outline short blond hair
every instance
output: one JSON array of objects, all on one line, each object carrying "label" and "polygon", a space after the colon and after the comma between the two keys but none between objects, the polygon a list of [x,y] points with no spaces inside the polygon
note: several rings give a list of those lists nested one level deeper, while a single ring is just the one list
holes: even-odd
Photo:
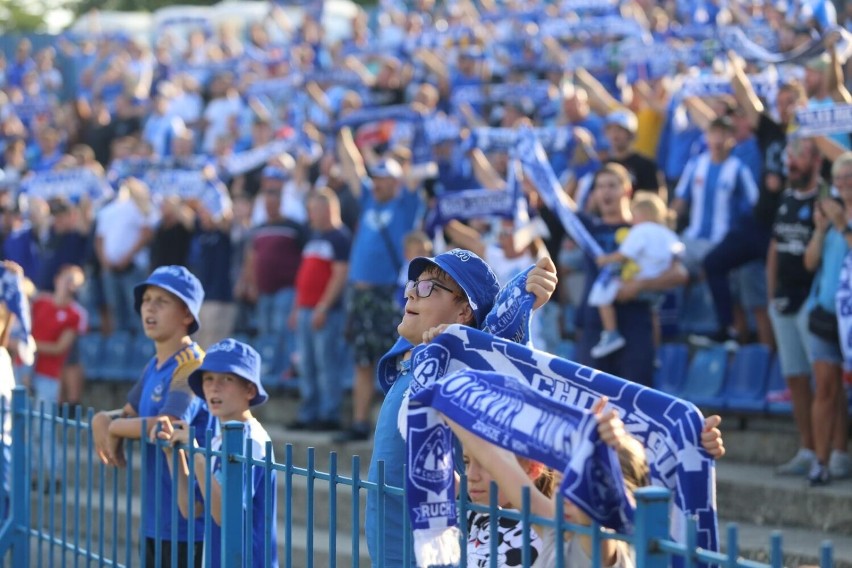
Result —
[{"label": "short blond hair", "polygon": [[667,207],[661,198],[657,194],[641,191],[636,194],[631,203],[631,208],[641,211],[656,223],[665,224],[667,217]]}]

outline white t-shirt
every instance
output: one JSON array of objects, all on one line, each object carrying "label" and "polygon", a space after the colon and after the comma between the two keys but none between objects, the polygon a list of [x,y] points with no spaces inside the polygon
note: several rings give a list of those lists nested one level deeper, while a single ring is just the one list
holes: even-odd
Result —
[{"label": "white t-shirt", "polygon": [[204,152],[209,153],[213,153],[216,141],[219,137],[228,134],[228,124],[231,117],[235,116],[239,117],[242,109],[242,104],[239,97],[223,97],[214,99],[209,102],[204,112],[204,118],[207,122],[207,126],[204,132],[203,145]]},{"label": "white t-shirt", "polygon": [[644,222],[632,226],[627,236],[619,248],[619,252],[629,258],[636,263],[639,269],[636,279],[656,278],[670,267],[675,255],[681,251],[683,247],[677,235],[665,226],[651,222]]},{"label": "white t-shirt", "polygon": [[[154,207],[147,216],[143,214],[131,199],[119,199],[105,206],[97,215],[97,222],[96,235],[102,238],[104,254],[107,260],[111,262],[118,262],[131,251],[141,236],[143,229],[148,228],[153,229],[159,219]],[[144,267],[147,263],[147,248],[143,248],[134,258],[134,263],[139,267]]]},{"label": "white t-shirt", "polygon": [[[586,554],[581,545],[578,536],[564,542],[563,556],[564,566],[572,568],[592,568],[591,558]],[[555,531],[553,527],[538,528],[541,532],[542,548],[538,561],[533,563],[532,568],[549,568],[556,565]],[[624,543],[618,542],[616,562],[606,568],[633,568],[635,563],[631,553],[627,549]]]}]

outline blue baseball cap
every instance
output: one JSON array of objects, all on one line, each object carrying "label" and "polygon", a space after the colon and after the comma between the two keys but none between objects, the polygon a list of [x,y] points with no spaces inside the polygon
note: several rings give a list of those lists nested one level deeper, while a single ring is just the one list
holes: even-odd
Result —
[{"label": "blue baseball cap", "polygon": [[456,248],[433,257],[418,257],[409,262],[408,275],[409,280],[416,280],[430,265],[439,267],[447,273],[463,290],[473,311],[477,327],[481,326],[484,319],[492,308],[500,288],[496,275],[488,264],[473,252],[464,249]]},{"label": "blue baseball cap", "polygon": [[157,286],[175,295],[186,305],[194,319],[188,330],[189,334],[195,333],[199,328],[199,311],[204,298],[204,290],[199,280],[185,267],[176,265],[160,266],[153,271],[147,279],[134,287],[134,307],[137,313],[141,313],[142,300],[145,290],[149,286]]},{"label": "blue baseball cap", "polygon": [[200,398],[204,398],[202,379],[204,372],[231,373],[255,385],[257,389],[257,395],[249,401],[249,406],[256,406],[262,404],[268,400],[268,396],[261,382],[261,357],[255,349],[244,343],[230,338],[226,338],[212,345],[207,351],[201,366],[189,376],[188,383],[192,391]]}]

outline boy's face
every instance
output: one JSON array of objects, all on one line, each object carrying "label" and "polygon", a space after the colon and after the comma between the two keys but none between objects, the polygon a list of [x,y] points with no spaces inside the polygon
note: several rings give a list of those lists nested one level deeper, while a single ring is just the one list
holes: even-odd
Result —
[{"label": "boy's face", "polygon": [[149,285],[145,290],[140,308],[140,314],[145,335],[157,343],[164,342],[174,339],[183,337],[187,335],[187,331],[193,320],[192,316],[183,302],[176,296],[160,287]]},{"label": "boy's face", "polygon": [[464,297],[463,293],[457,283],[448,278],[441,280],[431,271],[427,269],[418,277],[418,281],[432,280],[441,286],[451,289],[447,290],[438,286],[433,287],[430,295],[424,299],[417,296],[416,287],[407,293],[403,318],[397,329],[400,335],[414,345],[420,344],[425,331],[442,324],[466,323],[471,318],[471,309],[467,302],[458,298]]},{"label": "boy's face", "polygon": [[209,372],[205,371],[202,376],[202,387],[210,413],[220,419],[225,421],[237,418],[249,408],[249,403],[256,394],[255,386],[238,376],[230,373]]}]

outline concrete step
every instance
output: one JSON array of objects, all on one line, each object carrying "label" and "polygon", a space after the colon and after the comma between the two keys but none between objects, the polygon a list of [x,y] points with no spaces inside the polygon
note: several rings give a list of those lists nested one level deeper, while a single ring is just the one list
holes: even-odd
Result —
[{"label": "concrete step", "polygon": [[[34,561],[30,565],[46,565],[52,553],[56,560],[62,554],[63,544],[76,545],[85,550],[91,540],[91,553],[99,554],[99,539],[103,537],[105,545],[104,556],[117,558],[122,562],[126,556],[128,543],[127,522],[131,525],[130,536],[131,555],[138,551],[141,501],[138,496],[132,497],[129,516],[124,498],[119,500],[117,531],[113,530],[115,511],[111,500],[107,500],[102,504],[98,501],[92,501],[90,518],[85,503],[78,512],[71,501],[64,509],[59,499],[52,503],[47,499],[41,504],[42,516],[37,517],[38,502],[34,495],[30,502],[33,513],[32,528],[38,528],[40,519],[43,537],[39,539],[33,538],[31,543],[37,554],[40,547],[44,563]],[[313,541],[309,551],[307,544],[309,531],[307,527],[297,522],[294,514],[294,522],[291,526],[290,537],[293,566],[305,566],[310,552],[315,566],[330,566],[330,540],[333,533],[336,550],[335,558],[338,566],[352,566],[352,531],[339,525],[334,532],[329,531],[328,524],[317,520],[312,531]],[[283,510],[279,509],[277,528],[279,558],[283,559],[286,553],[288,540]],[[362,520],[357,552],[361,565],[370,566]],[[52,509],[54,517],[51,525],[49,513]],[[66,558],[73,558],[73,553],[66,551]],[[63,512],[65,516],[64,531],[62,520]],[[104,524],[99,523],[103,514]],[[54,540],[51,546],[51,535]]]},{"label": "concrete step", "polygon": [[[820,546],[825,542],[831,542],[833,549],[833,565],[837,568],[852,568],[852,536],[830,534],[820,531],[785,527],[782,532],[782,545],[784,552],[784,566],[819,565]],[[770,539],[778,527],[752,524],[753,523],[735,522],[738,529],[738,543],[740,556],[762,562],[770,562]],[[727,526],[729,522],[723,519],[720,523],[723,550],[727,551]]]},{"label": "concrete step", "polygon": [[753,417],[747,418],[729,415],[723,416],[722,429],[726,450],[725,462],[739,462],[757,464],[776,465],[786,462],[796,453],[799,445],[799,438],[792,417]]},{"label": "concrete step", "polygon": [[852,536],[852,480],[838,480],[825,487],[809,488],[804,478],[775,476],[771,466],[738,463],[722,460],[717,465],[717,510],[723,518],[751,523],[762,526],[797,527],[823,532],[828,535]]}]

